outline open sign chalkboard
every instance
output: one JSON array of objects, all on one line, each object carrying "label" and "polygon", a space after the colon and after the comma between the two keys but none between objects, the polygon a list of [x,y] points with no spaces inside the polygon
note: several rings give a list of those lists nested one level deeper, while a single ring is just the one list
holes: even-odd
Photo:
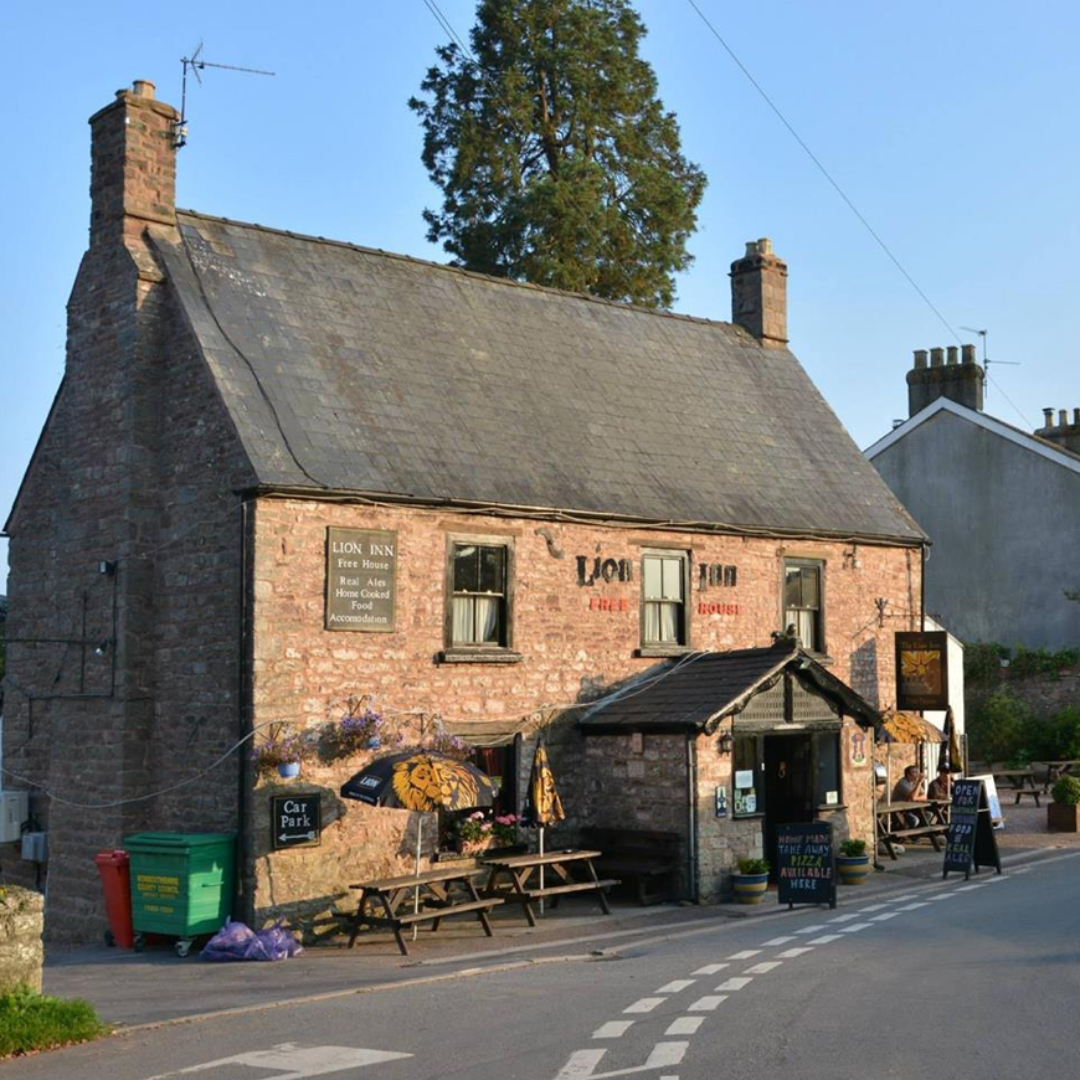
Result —
[{"label": "open sign chalkboard", "polygon": [[797,904],[829,904],[831,908],[836,908],[836,882],[832,831],[832,824],[827,822],[781,824],[777,826],[777,875],[779,902],[788,904],[789,908]]},{"label": "open sign chalkboard", "polygon": [[979,866],[994,866],[1001,874],[1001,865],[985,786],[983,780],[970,778],[954,781],[943,869],[943,879],[951,871],[964,873],[969,878],[972,866],[978,874]]}]

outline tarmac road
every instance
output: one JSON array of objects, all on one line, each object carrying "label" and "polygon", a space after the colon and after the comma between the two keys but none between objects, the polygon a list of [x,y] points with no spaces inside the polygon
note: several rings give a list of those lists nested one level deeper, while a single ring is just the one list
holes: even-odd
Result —
[{"label": "tarmac road", "polygon": [[958,876],[835,911],[811,908],[783,918],[695,927],[662,939],[632,939],[611,956],[552,963],[133,1032],[101,1042],[0,1064],[0,1075],[37,1080],[158,1080],[190,1076],[214,1080],[429,1080],[592,1080],[625,1075],[670,1080],[761,1080],[787,1076],[803,1080],[926,1080],[931,1076],[962,1080],[992,1080],[1007,1076],[1069,1076],[1075,1071],[1075,1013],[1080,987],[1080,860],[1080,851],[1019,867],[1001,875]]}]

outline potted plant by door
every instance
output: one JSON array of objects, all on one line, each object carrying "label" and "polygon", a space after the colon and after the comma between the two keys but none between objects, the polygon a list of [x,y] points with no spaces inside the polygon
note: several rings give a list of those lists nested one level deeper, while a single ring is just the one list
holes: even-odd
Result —
[{"label": "potted plant by door", "polygon": [[764,901],[768,883],[769,863],[764,858],[739,858],[738,863],[738,872],[732,875],[734,893],[738,902],[746,904],[758,904]]},{"label": "potted plant by door", "polygon": [[1064,776],[1056,781],[1051,791],[1053,801],[1048,806],[1048,831],[1076,832],[1080,830],[1080,779],[1070,776]]},{"label": "potted plant by door", "polygon": [[859,885],[866,879],[870,870],[870,859],[867,853],[867,845],[865,841],[860,839],[849,839],[842,842],[840,846],[840,853],[836,858],[836,865],[841,884],[848,885]]}]

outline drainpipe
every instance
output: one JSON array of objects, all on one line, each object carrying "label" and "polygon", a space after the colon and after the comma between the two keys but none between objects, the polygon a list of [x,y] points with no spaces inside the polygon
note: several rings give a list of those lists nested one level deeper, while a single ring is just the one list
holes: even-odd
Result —
[{"label": "drainpipe", "polygon": [[[251,626],[249,600],[252,594],[249,579],[251,568],[249,544],[250,506],[248,496],[242,496],[240,506],[240,575],[238,625],[238,687],[237,692],[238,714],[238,739],[245,739],[253,729],[253,717],[248,693],[251,651]],[[234,887],[236,916],[250,924],[253,915],[252,878],[248,871],[251,854],[247,819],[249,803],[248,792],[250,744],[244,743],[239,754],[238,770],[237,823],[237,870]]]},{"label": "drainpipe", "polygon": [[927,558],[927,546],[925,542],[920,546],[921,563],[920,568],[920,631],[925,633],[926,627],[926,579],[925,575]]},{"label": "drainpipe", "polygon": [[697,794],[697,771],[695,735],[688,732],[686,744],[688,794],[687,807],[688,829],[687,857],[691,899],[695,903],[700,903],[700,892],[698,872]]}]

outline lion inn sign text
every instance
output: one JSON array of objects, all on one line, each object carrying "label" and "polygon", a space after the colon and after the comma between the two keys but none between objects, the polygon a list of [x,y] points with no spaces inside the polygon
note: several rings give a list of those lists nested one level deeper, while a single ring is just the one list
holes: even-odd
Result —
[{"label": "lion inn sign text", "polygon": [[327,630],[390,632],[394,630],[397,556],[397,533],[393,531],[359,530],[330,527],[327,531],[326,626]]}]

